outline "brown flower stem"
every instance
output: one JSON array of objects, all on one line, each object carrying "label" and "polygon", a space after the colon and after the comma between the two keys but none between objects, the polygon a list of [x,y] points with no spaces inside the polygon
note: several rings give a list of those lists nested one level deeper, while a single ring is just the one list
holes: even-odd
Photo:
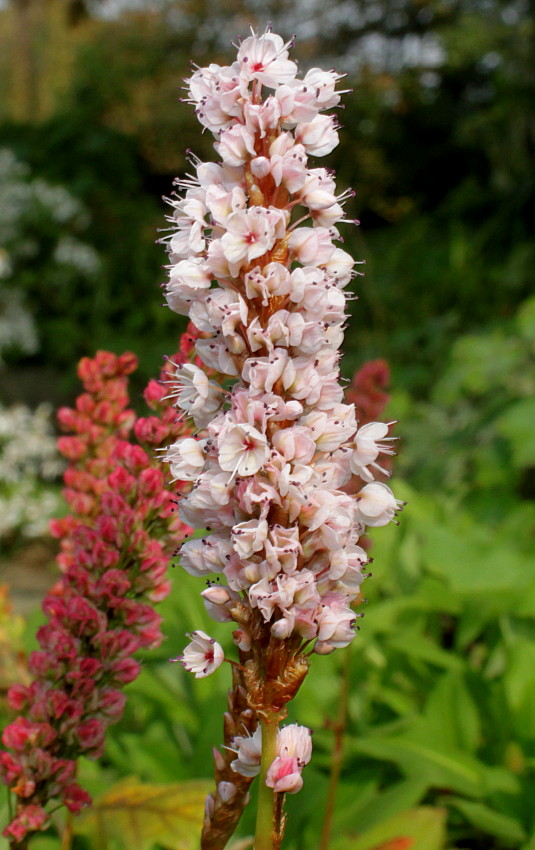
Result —
[{"label": "brown flower stem", "polygon": [[[222,750],[214,750],[215,791],[209,796],[201,840],[201,850],[224,850],[239,821],[248,798],[248,792],[252,779],[235,772],[230,766],[236,754],[232,748],[232,740],[236,735],[253,734],[257,724],[256,716],[248,705],[246,692],[243,686],[242,673],[239,664],[233,668],[233,685],[228,694],[228,708],[224,718],[224,745]],[[228,788],[230,783],[234,788],[234,793],[230,798],[220,795],[220,787]]]},{"label": "brown flower stem", "polygon": [[284,812],[285,793],[276,793],[274,796],[274,837],[273,850],[280,850],[284,834],[286,823],[286,816]]},{"label": "brown flower stem", "polygon": [[348,647],[343,657],[342,678],[340,690],[339,706],[336,720],[333,726],[334,738],[331,762],[331,768],[324,819],[322,829],[319,850],[328,850],[330,841],[337,792],[343,760],[343,747],[348,715],[348,704],[350,661],[350,647]]},{"label": "brown flower stem", "polygon": [[274,790],[266,785],[267,773],[276,756],[276,746],[279,718],[278,713],[261,720],[262,734],[262,749],[261,766],[259,778],[258,804],[254,850],[274,850],[275,845],[275,813],[274,809],[275,799]]}]

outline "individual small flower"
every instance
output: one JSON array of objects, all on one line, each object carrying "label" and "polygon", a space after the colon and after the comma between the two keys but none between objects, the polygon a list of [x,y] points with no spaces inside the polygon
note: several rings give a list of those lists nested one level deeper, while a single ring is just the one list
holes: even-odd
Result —
[{"label": "individual small flower", "polygon": [[229,426],[220,437],[218,442],[219,452],[219,463],[222,470],[241,476],[250,476],[257,472],[263,465],[269,456],[269,448],[266,437],[252,426],[244,424],[235,424]]},{"label": "individual small flower", "polygon": [[211,381],[203,370],[191,363],[179,364],[176,368],[176,379],[170,382],[173,390],[169,397],[176,397],[176,406],[187,414],[193,417],[198,427],[205,427],[213,415],[220,407],[222,403],[222,391],[215,383]]},{"label": "individual small flower", "polygon": [[267,520],[263,519],[259,520],[254,520],[243,522],[233,526],[231,539],[234,550],[236,551],[240,558],[247,558],[262,550],[268,534],[268,525]]},{"label": "individual small flower", "polygon": [[186,646],[182,655],[176,658],[169,660],[174,661],[180,661],[187,671],[195,673],[195,678],[203,678],[214,672],[224,662],[224,651],[221,645],[202,631],[198,630],[187,636],[192,638],[191,642]]},{"label": "individual small flower", "polygon": [[355,612],[349,607],[347,596],[343,594],[334,592],[325,594],[322,599],[322,609],[318,619],[318,641],[315,646],[315,650],[320,651],[320,647],[327,645],[337,648],[343,648],[349,645],[353,639],[355,634],[354,627],[356,619]]},{"label": "individual small flower", "polygon": [[279,730],[277,738],[277,752],[280,757],[295,757],[301,767],[309,763],[312,755],[312,732],[309,728],[295,724],[289,724]]},{"label": "individual small flower", "polygon": [[[292,724],[279,730],[277,734],[276,747],[277,756],[269,768],[265,783],[279,793],[296,793],[302,788],[303,782],[301,774],[303,768],[310,760],[312,752],[311,730],[296,724]],[[255,776],[259,773],[262,748],[262,727],[258,726],[253,736],[237,736],[232,741],[232,750],[237,753],[237,758],[231,762],[232,769],[239,774],[246,776]]]},{"label": "individual small flower", "polygon": [[231,166],[241,166],[248,160],[255,156],[255,150],[254,146],[255,134],[242,125],[237,125],[222,131],[217,149],[219,154],[224,162]]},{"label": "individual small flower", "polygon": [[262,731],[260,725],[258,725],[253,735],[241,736],[237,736],[232,739],[232,750],[236,753],[237,757],[231,762],[231,766],[234,771],[244,776],[256,776],[260,770],[260,766],[262,747]]},{"label": "individual small flower", "polygon": [[403,507],[404,503],[396,499],[390,488],[382,482],[372,482],[364,486],[357,496],[357,506],[359,515],[362,521],[367,525],[373,527],[384,526],[394,519],[397,512]]},{"label": "individual small flower", "polygon": [[241,74],[247,80],[257,80],[267,87],[275,88],[280,84],[294,80],[298,68],[295,63],[288,59],[288,48],[291,42],[285,44],[280,36],[269,31],[260,36],[253,35],[242,42],[238,51],[237,58]]},{"label": "individual small flower", "polygon": [[205,464],[206,459],[200,442],[193,438],[182,438],[182,439],[168,446],[162,458],[170,464],[170,469],[173,480],[186,481],[193,481],[197,479]]},{"label": "individual small flower", "polygon": [[355,447],[350,456],[350,463],[351,471],[369,483],[375,478],[368,468],[370,465],[385,475],[391,474],[376,462],[378,454],[393,455],[394,451],[392,447],[378,441],[383,440],[391,440],[396,439],[387,436],[391,423],[371,422],[360,427],[355,435],[354,442]]},{"label": "individual small flower", "polygon": [[339,139],[336,127],[336,120],[334,116],[330,115],[317,115],[311,122],[298,125],[295,133],[297,141],[301,143],[309,154],[317,156],[323,156],[329,153],[338,145]]},{"label": "individual small flower", "polygon": [[321,266],[327,263],[334,250],[334,246],[332,242],[332,237],[331,230],[321,227],[309,228],[311,227],[301,227],[292,231],[288,241],[288,245],[296,260],[305,265]]},{"label": "individual small flower", "polygon": [[199,577],[215,572],[222,572],[224,566],[233,553],[233,547],[228,539],[214,534],[209,537],[198,538],[185,542],[180,548],[180,562],[182,567],[192,575]]},{"label": "individual small flower", "polygon": [[273,247],[276,237],[274,226],[267,210],[255,206],[253,209],[236,212],[229,216],[226,223],[226,231],[221,240],[224,256],[237,273],[242,265],[262,256]]},{"label": "individual small flower", "polygon": [[300,791],[303,785],[303,781],[297,760],[295,757],[276,757],[267,771],[266,786],[273,788],[276,793],[296,793]]}]

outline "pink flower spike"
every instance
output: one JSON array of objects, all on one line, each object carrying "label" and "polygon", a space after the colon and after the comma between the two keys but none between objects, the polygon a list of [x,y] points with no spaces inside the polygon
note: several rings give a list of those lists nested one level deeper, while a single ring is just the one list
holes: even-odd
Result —
[{"label": "pink flower spike", "polygon": [[[262,35],[254,32],[237,46],[236,60],[226,68],[215,64],[195,70],[187,84],[200,122],[212,132],[219,162],[203,163],[195,159],[192,173],[175,182],[182,191],[172,196],[169,235],[163,238],[169,253],[168,303],[197,327],[195,367],[205,365],[206,379],[193,366],[177,384],[177,404],[203,432],[175,442],[164,452],[174,478],[186,481],[179,498],[179,517],[203,535],[179,547],[183,569],[207,581],[201,595],[209,617],[218,622],[232,622],[235,658],[224,726],[224,746],[215,756],[215,790],[207,800],[202,846],[225,845],[249,796],[248,786],[261,767],[262,729],[267,736],[262,781],[279,793],[296,793],[303,785],[301,773],[312,752],[310,730],[294,724],[281,729],[273,747],[279,720],[314,661],[354,640],[367,554],[366,527],[386,525],[402,506],[386,486],[374,481],[375,473],[389,475],[388,461],[381,468],[380,457],[393,454],[389,425],[376,422],[386,398],[379,393],[375,415],[346,397],[339,362],[351,295],[343,291],[358,274],[357,261],[339,247],[347,223],[344,206],[354,191],[337,187],[334,171],[312,165],[309,158],[327,154],[338,144],[338,121],[326,111],[340,103],[339,73],[313,68],[301,77],[282,38],[267,29]],[[207,634],[197,631],[179,661],[199,678],[207,675],[224,660],[220,648]],[[258,823],[269,826],[266,811]]]},{"label": "pink flower spike", "polygon": [[198,630],[189,635],[192,639],[190,643],[185,649],[183,655],[170,661],[180,661],[188,672],[194,673],[196,678],[203,678],[214,672],[224,662],[224,651],[221,645],[202,631]]}]

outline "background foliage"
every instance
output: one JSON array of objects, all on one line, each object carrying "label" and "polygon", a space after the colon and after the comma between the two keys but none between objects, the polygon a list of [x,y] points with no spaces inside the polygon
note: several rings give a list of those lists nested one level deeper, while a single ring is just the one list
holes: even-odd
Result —
[{"label": "background foliage", "polygon": [[[319,660],[293,706],[291,717],[314,728],[315,756],[305,775],[305,791],[290,800],[288,850],[318,848],[335,738],[345,723],[344,753],[330,850],[535,848],[535,576],[533,562],[535,439],[535,300],[530,295],[535,246],[528,224],[534,217],[534,8],[528,0],[301,0],[126,3],[73,0],[10,0],[0,11],[0,125],[2,213],[0,219],[0,305],[26,317],[26,337],[3,344],[13,323],[0,321],[2,422],[10,422],[9,404],[68,400],[75,391],[75,361],[99,347],[135,351],[141,361],[138,388],[158,371],[161,356],[174,350],[181,323],[158,305],[163,253],[153,242],[164,217],[160,196],[171,192],[173,177],[187,172],[186,149],[210,158],[210,140],[200,135],[190,107],[177,101],[178,81],[188,73],[188,62],[227,61],[229,41],[252,23],[299,35],[295,51],[303,67],[332,64],[349,75],[340,147],[330,159],[342,186],[353,185],[359,193],[349,214],[359,216],[362,227],[347,229],[346,248],[367,261],[347,337],[344,368],[348,376],[369,357],[386,357],[391,365],[393,397],[386,415],[401,420],[396,495],[409,501],[399,528],[382,529],[373,541],[377,572],[366,584],[366,617],[347,661],[342,652]],[[183,794],[184,811],[169,834],[152,821],[153,832],[129,836],[128,847],[195,847],[195,830],[183,828],[210,772],[209,749],[220,741],[226,679],[223,669],[199,684],[166,662],[183,644],[183,633],[204,621],[195,581],[177,571],[173,596],[164,604],[168,639],[161,651],[146,656],[143,675],[131,686],[126,719],[112,731],[104,761],[82,765],[82,777],[95,795],[110,794],[147,816],[147,782],[166,786],[159,799],[176,813],[176,794]],[[95,821],[111,807],[108,799],[75,825],[75,847],[99,846]],[[40,500],[53,483],[28,460],[19,478]],[[0,637],[21,632],[7,611],[0,614]],[[22,538],[3,536],[5,564]],[[35,850],[59,848],[52,833],[35,842]],[[0,480],[0,494],[12,496],[17,483]],[[252,832],[251,811],[242,823],[241,836]],[[225,627],[214,626],[214,637],[229,643]],[[26,626],[28,649],[38,614]],[[7,425],[0,440],[16,442]]]}]

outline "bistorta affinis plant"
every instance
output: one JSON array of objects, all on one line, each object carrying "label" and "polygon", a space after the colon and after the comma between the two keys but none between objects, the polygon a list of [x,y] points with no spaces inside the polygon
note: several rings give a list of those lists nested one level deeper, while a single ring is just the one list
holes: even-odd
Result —
[{"label": "bistorta affinis plant", "polygon": [[[36,635],[40,648],[29,655],[30,683],[13,684],[8,693],[10,708],[18,715],[3,729],[0,756],[0,781],[8,787],[9,821],[2,832],[13,850],[25,850],[32,836],[50,826],[52,810],[64,805],[71,813],[77,813],[92,800],[76,778],[78,760],[83,756],[94,759],[102,756],[107,728],[121,718],[126,700],[123,687],[138,676],[141,664],[132,656],[139,648],[159,646],[161,617],[154,607],[170,592],[166,569],[178,536],[184,537],[191,531],[175,517],[173,504],[179,488],[165,485],[163,470],[154,455],[154,449],[188,432],[164,397],[165,384],[151,380],[144,397],[156,415],[138,418],[128,406],[128,376],[137,366],[135,355],[99,351],[94,358],[82,358],[77,371],[85,386],[74,407],[59,410],[60,427],[71,433],[58,440],[59,449],[69,462],[63,477],[70,514],[51,523],[52,533],[62,541],[57,561],[62,576],[45,597],[42,608],[47,620]],[[163,376],[189,355],[190,342],[183,338],[180,353],[166,363]]]},{"label": "bistorta affinis plant", "polygon": [[[195,174],[176,181],[179,192],[171,198],[170,232],[164,237],[170,257],[166,296],[170,309],[189,318],[204,335],[195,345],[205,366],[223,376],[222,384],[191,363],[177,368],[173,389],[177,407],[194,420],[198,433],[176,441],[165,452],[174,478],[194,482],[179,506],[184,523],[208,533],[181,545],[181,564],[189,573],[204,578],[219,574],[202,593],[210,617],[233,624],[237,660],[232,659],[233,683],[224,724],[224,747],[215,754],[216,791],[207,799],[202,850],[223,848],[239,820],[253,777],[260,775],[255,850],[272,850],[281,846],[284,826],[283,795],[301,790],[303,768],[311,756],[311,731],[295,724],[279,727],[310,666],[311,657],[349,646],[355,634],[356,614],[351,605],[357,601],[369,558],[360,540],[367,527],[383,526],[393,520],[401,505],[387,485],[375,477],[383,471],[378,456],[393,454],[389,424],[373,422],[360,426],[354,404],[345,404],[338,366],[346,316],[346,288],[355,274],[353,258],[336,245],[350,189],[338,195],[332,171],[309,166],[309,158],[328,155],[338,143],[337,118],[326,112],[340,103],[339,73],[312,68],[301,80],[289,55],[290,44],[268,30],[241,42],[233,65],[198,68],[187,81],[188,100],[194,104],[200,123],[213,133],[220,162],[194,161]],[[221,646],[199,628],[178,660],[198,678],[209,675],[226,660]]]}]

